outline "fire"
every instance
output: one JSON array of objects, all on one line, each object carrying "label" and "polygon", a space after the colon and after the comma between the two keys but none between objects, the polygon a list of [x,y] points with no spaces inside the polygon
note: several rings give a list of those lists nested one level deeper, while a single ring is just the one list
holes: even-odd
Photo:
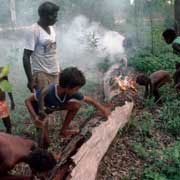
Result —
[{"label": "fire", "polygon": [[115,77],[115,79],[118,84],[120,88],[120,90],[124,91],[128,90],[126,89],[129,88],[134,91],[137,92],[137,90],[135,86],[135,82],[132,80],[133,79],[127,76],[126,76],[123,81],[121,78],[121,76],[119,77]]},{"label": "fire", "polygon": [[126,91],[126,87],[123,80],[122,80],[117,77],[115,77],[115,79],[118,84],[120,88],[120,90],[125,91]]}]

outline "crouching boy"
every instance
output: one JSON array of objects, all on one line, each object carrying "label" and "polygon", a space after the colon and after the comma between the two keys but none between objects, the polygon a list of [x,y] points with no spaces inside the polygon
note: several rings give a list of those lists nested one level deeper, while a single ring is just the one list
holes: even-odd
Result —
[{"label": "crouching boy", "polygon": [[159,90],[162,86],[171,81],[171,77],[169,72],[168,71],[160,70],[158,71],[157,71],[153,73],[148,77],[148,76],[143,74],[138,76],[136,79],[136,83],[138,83],[140,85],[145,86],[145,90],[144,97],[147,98],[149,96],[153,95],[155,98],[155,102],[160,103],[162,103],[160,98],[160,94]]},{"label": "crouching boy", "polygon": [[[46,88],[44,88],[36,92],[36,94],[29,97],[25,100],[26,105],[34,121],[36,127],[39,128],[44,128],[45,126],[45,122],[40,120],[40,117],[46,117],[46,115],[55,111],[67,110],[67,113],[61,129],[59,134],[61,137],[65,137],[70,135],[74,135],[79,133],[79,129],[72,129],[68,126],[74,118],[80,108],[80,101],[83,101],[94,106],[103,113],[106,118],[110,113],[110,111],[94,99],[88,96],[85,96],[79,92],[80,88],[85,84],[85,78],[82,72],[75,67],[70,67],[65,69],[61,72],[59,80],[59,84],[51,84]],[[49,140],[46,132],[44,135],[44,143],[49,142]],[[47,128],[46,131],[47,133]]]}]

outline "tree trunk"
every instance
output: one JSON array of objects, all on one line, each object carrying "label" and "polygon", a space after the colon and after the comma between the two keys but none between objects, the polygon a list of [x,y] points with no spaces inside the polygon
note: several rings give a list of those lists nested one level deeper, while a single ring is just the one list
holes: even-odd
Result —
[{"label": "tree trunk", "polygon": [[10,9],[11,15],[11,21],[12,27],[15,27],[16,25],[16,13],[15,4],[15,0],[9,0]]},{"label": "tree trunk", "polygon": [[175,0],[175,5],[174,6],[175,12],[174,10],[175,14],[175,29],[177,33],[177,35],[180,35],[180,0]]},{"label": "tree trunk", "polygon": [[133,13],[135,13],[134,18],[136,30],[136,41],[138,46],[140,47],[144,47],[143,35],[144,31],[144,16],[143,12],[144,4],[143,0],[135,0],[134,2],[135,6],[134,8],[135,12]]}]

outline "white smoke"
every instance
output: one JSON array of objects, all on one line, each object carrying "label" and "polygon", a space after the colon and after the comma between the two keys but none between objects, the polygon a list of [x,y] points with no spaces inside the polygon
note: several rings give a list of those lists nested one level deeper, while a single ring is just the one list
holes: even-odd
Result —
[{"label": "white smoke", "polygon": [[69,24],[65,24],[59,28],[58,32],[59,42],[58,40],[59,50],[60,64],[63,66],[68,66],[73,65],[77,66],[81,68],[85,71],[89,71],[94,70],[96,65],[104,58],[108,57],[112,62],[116,57],[120,58],[124,54],[123,41],[125,38],[120,33],[113,31],[108,30],[104,28],[97,22],[89,22],[88,18],[82,15],[81,15],[74,18]]}]

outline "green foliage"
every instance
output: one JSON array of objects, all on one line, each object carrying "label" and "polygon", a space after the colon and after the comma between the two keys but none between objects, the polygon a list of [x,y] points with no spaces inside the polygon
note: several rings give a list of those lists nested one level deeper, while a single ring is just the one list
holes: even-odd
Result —
[{"label": "green foliage", "polygon": [[[171,147],[164,148],[164,149],[160,151],[155,154],[156,158],[154,158],[154,163],[145,167],[142,177],[142,179],[151,180],[156,180],[154,179],[160,180],[158,179],[167,180],[176,180],[180,179],[180,170],[179,172],[180,164],[180,142],[178,142]],[[158,156],[162,158],[157,158]]]},{"label": "green foliage", "polygon": [[152,117],[152,114],[147,112],[144,112],[140,118],[138,123],[138,127],[141,135],[144,136],[150,136],[150,131],[151,129],[154,125],[154,121]]},{"label": "green foliage", "polygon": [[153,107],[154,105],[154,97],[150,97],[152,98],[148,98],[144,100],[144,108],[149,109]]},{"label": "green foliage", "polygon": [[142,159],[146,159],[149,155],[146,151],[146,150],[142,145],[141,143],[134,143],[136,144],[132,144],[131,148],[137,155],[138,156]]},{"label": "green foliage", "polygon": [[84,107],[80,109],[79,113],[78,111],[78,116],[81,117],[85,118],[83,119],[88,119],[93,115],[94,111],[95,111],[93,106],[89,105],[84,105]]},{"label": "green foliage", "polygon": [[170,180],[168,179],[163,175],[158,173],[151,170],[151,168],[146,168],[148,169],[145,169],[144,173],[141,179],[144,180]]},{"label": "green foliage", "polygon": [[153,72],[161,69],[165,70],[169,70],[169,71],[173,72],[175,68],[175,62],[179,60],[179,57],[171,53],[160,54],[159,56],[155,56],[151,54],[143,54],[145,53],[136,55],[132,58],[131,58],[129,63],[138,70],[143,72],[149,74]]},{"label": "green foliage", "polygon": [[160,108],[159,118],[162,122],[161,127],[162,128],[167,132],[173,135],[174,136],[179,136],[180,134],[179,130],[180,128],[180,97],[177,97],[176,94],[169,93],[169,94],[170,95],[166,96],[166,100],[163,106],[163,107]]}]

